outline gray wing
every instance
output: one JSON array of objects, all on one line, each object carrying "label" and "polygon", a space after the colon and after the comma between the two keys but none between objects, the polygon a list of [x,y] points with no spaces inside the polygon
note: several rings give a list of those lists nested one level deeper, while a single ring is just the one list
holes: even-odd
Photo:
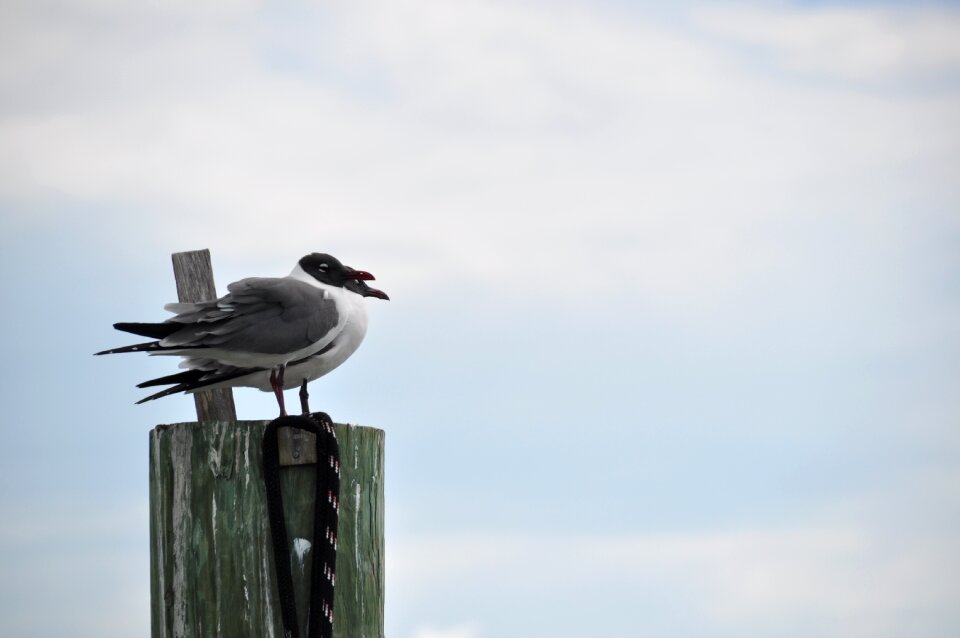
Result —
[{"label": "gray wing", "polygon": [[292,278],[247,278],[228,285],[229,293],[215,302],[169,304],[166,309],[179,313],[168,321],[184,324],[184,328],[163,339],[160,344],[165,347],[211,347],[227,350],[271,354],[284,354],[306,348],[322,339],[338,326],[339,316],[335,301],[318,288]]}]

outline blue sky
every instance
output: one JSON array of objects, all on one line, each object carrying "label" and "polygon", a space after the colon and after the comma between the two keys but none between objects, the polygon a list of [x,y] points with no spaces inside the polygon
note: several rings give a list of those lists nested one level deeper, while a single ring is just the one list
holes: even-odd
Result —
[{"label": "blue sky", "polygon": [[[0,352],[8,363],[0,393],[7,417],[0,457],[0,634],[20,638],[148,635],[147,433],[155,424],[193,420],[191,399],[171,398],[136,407],[136,382],[171,371],[170,360],[89,355],[122,342],[113,321],[163,319],[162,305],[175,297],[168,254],[208,246],[220,286],[247,275],[283,275],[306,252],[325,251],[372,272],[393,300],[372,305],[368,339],[352,360],[311,388],[317,403],[338,419],[387,430],[387,634],[393,638],[490,638],[688,636],[948,637],[960,628],[955,575],[960,567],[960,261],[960,15],[954,3],[764,3],[412,2],[167,4],[147,7],[94,0],[87,2],[6,2],[0,10],[0,282],[4,300]],[[273,418],[272,397],[248,390],[235,393],[241,418]]]}]

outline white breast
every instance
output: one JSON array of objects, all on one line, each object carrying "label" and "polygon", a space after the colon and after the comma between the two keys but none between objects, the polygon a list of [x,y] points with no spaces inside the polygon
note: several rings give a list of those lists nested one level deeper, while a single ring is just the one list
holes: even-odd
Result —
[{"label": "white breast", "polygon": [[344,291],[344,309],[346,320],[342,328],[333,341],[330,349],[323,353],[312,357],[302,364],[288,367],[285,372],[285,388],[290,389],[299,386],[302,380],[311,381],[326,374],[340,365],[354,353],[362,342],[366,334],[368,321],[366,309],[363,297],[349,291]]}]

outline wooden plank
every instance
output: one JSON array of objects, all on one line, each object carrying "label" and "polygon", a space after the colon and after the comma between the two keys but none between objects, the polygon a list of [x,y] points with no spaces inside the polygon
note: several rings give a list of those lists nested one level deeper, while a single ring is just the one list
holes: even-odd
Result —
[{"label": "wooden plank", "polygon": [[[158,426],[150,433],[150,511],[152,638],[283,636],[264,488],[261,443],[267,421],[243,421],[236,423],[184,423]],[[336,426],[341,452],[341,506],[339,520],[334,636],[338,638],[383,638],[384,570],[383,493],[384,435],[382,430],[340,424]],[[298,608],[303,628],[312,556],[304,541],[312,536],[315,465],[299,465],[282,468],[283,495]]]},{"label": "wooden plank", "polygon": [[[179,302],[197,302],[217,299],[212,267],[211,256],[208,249],[174,253],[172,259]],[[224,388],[194,393],[194,398],[198,419],[201,423],[218,421],[235,422],[237,418],[232,392],[230,388]]]},{"label": "wooden plank", "polygon": [[278,429],[278,441],[279,461],[281,466],[312,464],[317,462],[316,447],[316,434],[295,428],[282,427]]}]

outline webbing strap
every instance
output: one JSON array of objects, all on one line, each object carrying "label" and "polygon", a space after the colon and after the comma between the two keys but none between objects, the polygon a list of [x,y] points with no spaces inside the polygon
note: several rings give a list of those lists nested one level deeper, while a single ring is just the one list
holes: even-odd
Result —
[{"label": "webbing strap", "polygon": [[314,413],[309,416],[282,416],[271,422],[265,431],[262,445],[267,503],[274,553],[274,558],[284,632],[287,638],[300,638],[291,566],[291,557],[284,515],[280,476],[278,429],[282,427],[293,427],[316,434],[317,475],[314,508],[313,538],[311,546],[313,555],[307,633],[308,638],[333,638],[334,596],[339,503],[340,465],[339,448],[331,418],[325,413]]}]

